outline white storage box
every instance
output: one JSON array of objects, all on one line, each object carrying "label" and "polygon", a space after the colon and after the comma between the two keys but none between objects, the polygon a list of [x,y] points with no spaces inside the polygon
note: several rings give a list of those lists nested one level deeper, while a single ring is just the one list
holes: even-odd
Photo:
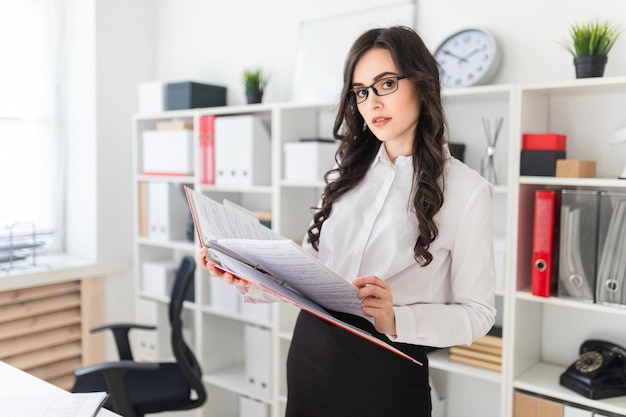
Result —
[{"label": "white storage box", "polygon": [[319,141],[306,141],[287,143],[284,144],[285,161],[285,180],[322,181],[323,175],[333,167],[335,162],[334,157],[339,144],[335,141],[331,142]]},{"label": "white storage box", "polygon": [[269,329],[249,324],[244,324],[244,352],[246,383],[247,389],[250,394],[258,398],[269,400],[271,393],[271,337]]},{"label": "white storage box", "polygon": [[160,297],[168,297],[171,293],[172,288],[179,263],[172,260],[168,260],[166,261],[147,261],[142,263],[142,288],[145,293]]},{"label": "white storage box", "polygon": [[137,318],[138,323],[142,324],[155,326],[156,330],[148,330],[138,329],[134,330],[130,333],[132,349],[137,360],[156,361],[172,358],[172,354],[169,325],[163,325],[168,322],[167,305],[157,302],[139,299],[136,306]]},{"label": "white storage box", "polygon": [[144,174],[153,175],[193,175],[194,171],[193,154],[193,131],[189,130],[147,130],[143,132],[143,162],[142,166]]},{"label": "white storage box", "polygon": [[138,93],[139,113],[144,114],[151,114],[163,112],[165,110],[166,94],[166,88],[165,84],[159,81],[153,81],[151,82],[146,82],[138,84]]},{"label": "white storage box", "polygon": [[236,314],[240,312],[240,299],[242,298],[232,285],[227,284],[218,278],[211,276],[209,280],[205,280],[204,283],[209,286],[209,296],[210,294],[209,302],[211,307],[222,312],[232,313]]},{"label": "white storage box", "polygon": [[264,403],[257,400],[252,399],[248,397],[240,396],[239,399],[239,417],[269,417],[269,412],[268,405]]}]

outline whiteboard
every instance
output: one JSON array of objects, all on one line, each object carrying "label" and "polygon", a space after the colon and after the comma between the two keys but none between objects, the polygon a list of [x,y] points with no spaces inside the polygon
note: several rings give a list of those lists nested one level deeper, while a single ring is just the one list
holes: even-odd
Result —
[{"label": "whiteboard", "polygon": [[344,61],[351,45],[362,33],[371,28],[398,25],[402,25],[415,28],[416,14],[416,6],[415,1],[395,3],[356,12],[319,19],[303,21],[300,26],[292,90],[292,101],[301,102],[316,102],[337,100],[341,94]]}]

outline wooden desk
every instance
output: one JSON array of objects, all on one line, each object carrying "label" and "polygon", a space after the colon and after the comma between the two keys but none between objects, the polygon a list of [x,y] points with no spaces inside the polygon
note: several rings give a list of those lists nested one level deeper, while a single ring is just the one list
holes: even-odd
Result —
[{"label": "wooden desk", "polygon": [[[0,395],[6,396],[19,395],[24,395],[24,393],[45,395],[48,394],[64,394],[71,395],[70,393],[5,363],[0,360]],[[98,417],[122,417],[117,414],[103,408],[98,412]]]}]

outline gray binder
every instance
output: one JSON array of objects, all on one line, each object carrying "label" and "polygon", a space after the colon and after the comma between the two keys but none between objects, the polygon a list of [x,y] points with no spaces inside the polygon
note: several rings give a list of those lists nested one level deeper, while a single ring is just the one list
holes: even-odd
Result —
[{"label": "gray binder", "polygon": [[618,193],[602,192],[600,202],[599,243],[596,297],[598,303],[626,305],[626,292],[624,287],[626,275],[626,194]]},{"label": "gray binder", "polygon": [[559,296],[593,302],[596,284],[597,235],[598,225],[599,193],[595,191],[581,190],[562,190],[561,201],[560,243],[559,256],[559,276],[557,292]]}]

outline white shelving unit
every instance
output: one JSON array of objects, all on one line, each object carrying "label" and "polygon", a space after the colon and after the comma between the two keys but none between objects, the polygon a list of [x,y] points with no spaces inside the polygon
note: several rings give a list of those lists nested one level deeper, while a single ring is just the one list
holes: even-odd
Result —
[{"label": "white shelving unit", "polygon": [[[581,188],[626,192],[626,183],[616,179],[626,163],[626,149],[608,145],[609,135],[626,124],[626,78],[607,78],[525,86],[514,85],[486,86],[444,91],[444,101],[448,119],[450,141],[466,144],[465,163],[478,171],[487,145],[482,118],[487,118],[492,123],[501,116],[504,121],[496,147],[496,161],[499,183],[494,188],[494,223],[496,236],[507,240],[504,285],[496,291],[498,315],[496,321],[503,329],[503,365],[500,373],[449,361],[447,348],[429,354],[433,387],[445,401],[435,405],[437,415],[448,416],[512,417],[513,392],[518,389],[566,402],[619,414],[626,414],[626,397],[594,402],[560,386],[557,378],[577,356],[579,345],[586,339],[598,336],[626,346],[626,331],[622,330],[626,309],[556,298],[541,298],[530,295],[530,269],[533,199],[535,189]],[[283,144],[305,137],[332,137],[335,103],[296,104],[284,103],[194,109],[135,116],[133,122],[135,174],[134,189],[137,202],[140,183],[158,181],[190,186],[218,200],[226,198],[252,209],[271,210],[272,227],[279,233],[296,241],[302,240],[309,221],[310,210],[318,201],[324,185],[322,181],[298,182],[284,180]],[[187,413],[194,416],[239,417],[239,398],[243,396],[262,403],[271,417],[283,416],[286,402],[285,361],[297,312],[294,307],[281,303],[271,305],[269,317],[262,313],[257,317],[222,310],[210,304],[212,279],[206,271],[199,269],[196,274],[194,300],[186,303],[188,336],[202,364],[209,399],[204,408]],[[250,187],[220,187],[201,184],[199,174],[199,146],[196,142],[194,175],[183,177],[158,177],[142,175],[140,163],[142,130],[154,128],[158,121],[178,119],[193,122],[197,139],[200,116],[245,115],[258,115],[269,128],[271,139],[271,185]],[[521,135],[525,132],[556,132],[568,134],[568,159],[596,159],[598,179],[584,179],[537,177],[519,177]],[[137,203],[135,211],[137,236],[135,240],[136,290],[138,302],[156,305],[158,318],[166,311],[168,297],[154,297],[141,291],[141,262],[166,258],[178,259],[185,254],[196,254],[199,244],[188,241],[157,241],[139,236],[140,209]],[[244,328],[249,325],[269,330],[271,337],[270,373],[270,396],[252,395],[245,377]],[[170,331],[160,323],[165,336]]]},{"label": "white shelving unit", "polygon": [[544,298],[532,296],[530,292],[532,232],[533,196],[536,189],[582,189],[626,192],[626,181],[616,179],[626,163],[626,147],[610,146],[609,139],[614,132],[626,124],[626,115],[622,110],[626,104],[626,77],[584,79],[561,83],[525,86],[520,87],[520,132],[559,132],[567,135],[567,159],[596,160],[597,178],[589,179],[534,177],[520,177],[517,201],[513,209],[518,222],[516,250],[510,253],[513,259],[512,305],[511,360],[511,390],[520,389],[573,404],[626,416],[626,396],[603,400],[590,400],[559,385],[560,374],[577,358],[579,346],[585,339],[600,338],[622,345],[626,344],[626,332],[623,325],[626,311],[621,308],[554,297]]}]

